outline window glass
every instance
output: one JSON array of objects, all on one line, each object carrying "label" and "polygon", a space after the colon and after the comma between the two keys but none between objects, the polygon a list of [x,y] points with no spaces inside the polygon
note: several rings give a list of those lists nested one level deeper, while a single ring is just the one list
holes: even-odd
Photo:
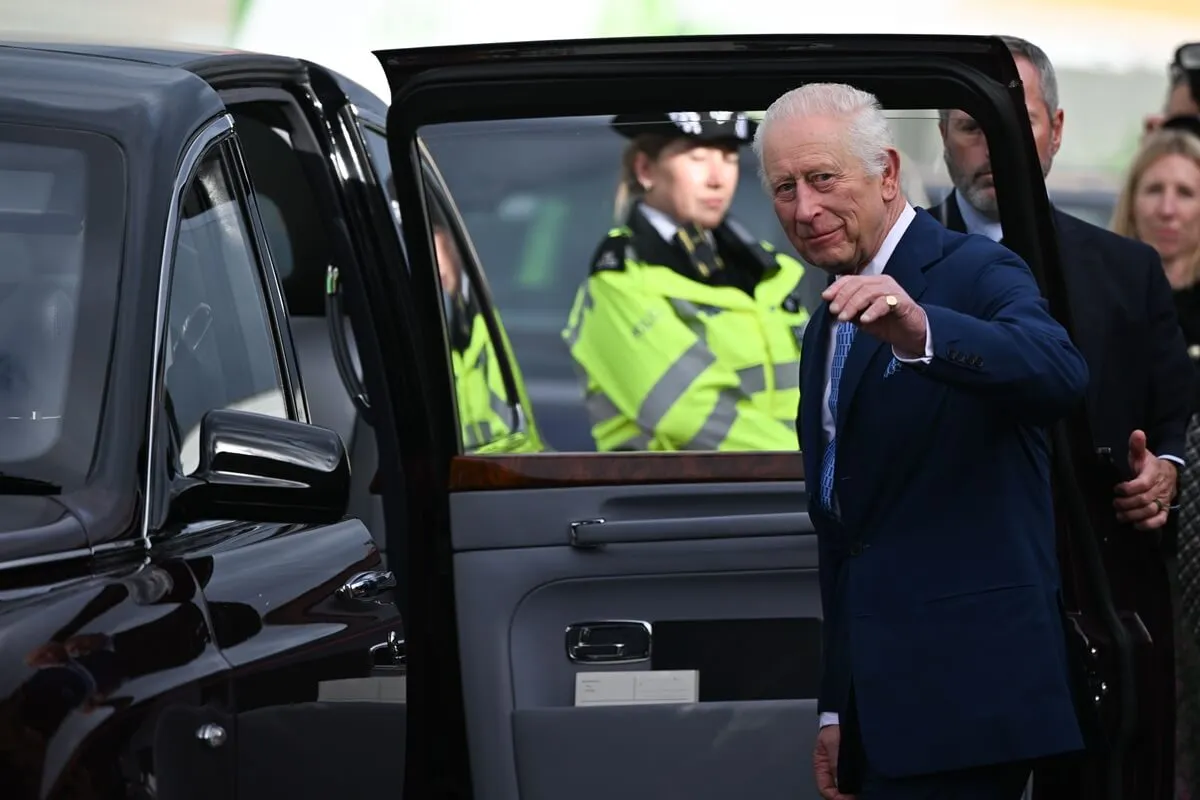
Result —
[{"label": "window glass", "polygon": [[243,208],[234,192],[219,148],[207,154],[185,195],[175,250],[166,341],[165,401],[177,444],[180,474],[189,474],[197,467],[199,427],[204,414],[213,409],[238,409],[286,418],[288,414],[276,347],[261,279],[260,269]]},{"label": "window glass", "polygon": [[[538,451],[540,447],[535,430],[527,426],[519,409],[524,405],[519,397],[510,397],[509,382],[520,383],[520,373],[505,342],[503,323],[493,307],[489,306],[476,285],[477,273],[468,261],[469,248],[464,232],[454,222],[441,203],[430,193],[426,202],[432,213],[431,226],[443,306],[463,449],[467,453],[505,453]],[[500,339],[494,338],[492,327],[498,332]]]},{"label": "window glass", "polygon": [[[419,133],[444,179],[477,252],[499,315],[504,319],[530,401],[528,406],[547,447],[558,451],[795,450],[802,332],[825,284],[825,273],[802,265],[780,228],[748,142],[712,156],[720,163],[692,191],[696,204],[727,202],[728,215],[706,227],[725,277],[700,276],[674,234],[679,220],[634,210],[651,204],[649,198],[619,208],[618,185],[632,169],[632,140],[606,116],[452,123],[425,126]],[[903,189],[912,204],[927,207],[949,187],[936,109],[891,112],[894,133],[901,152]],[[660,151],[658,175],[671,174],[666,158],[708,158],[707,154]]]},{"label": "window glass", "polygon": [[70,485],[81,483],[91,465],[110,357],[125,224],[125,166],[122,151],[111,139],[99,135],[28,126],[0,125],[0,472]]},{"label": "window glass", "polygon": [[387,144],[386,134],[375,128],[364,125],[362,129],[371,160],[379,181],[385,192],[389,204],[398,220],[398,209],[393,176]]}]

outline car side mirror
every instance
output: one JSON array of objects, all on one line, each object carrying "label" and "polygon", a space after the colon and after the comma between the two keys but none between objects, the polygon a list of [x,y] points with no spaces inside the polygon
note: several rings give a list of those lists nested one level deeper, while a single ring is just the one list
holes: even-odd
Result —
[{"label": "car side mirror", "polygon": [[351,472],[344,443],[336,432],[318,426],[245,411],[218,409],[207,412],[200,425],[199,462],[196,471],[179,483],[170,503],[167,523],[176,525],[209,520],[292,523],[330,523],[343,519],[349,501]]}]

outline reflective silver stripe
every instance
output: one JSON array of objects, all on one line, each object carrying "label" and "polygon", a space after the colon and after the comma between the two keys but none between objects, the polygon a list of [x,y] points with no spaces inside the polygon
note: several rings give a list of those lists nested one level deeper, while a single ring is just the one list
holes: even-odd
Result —
[{"label": "reflective silver stripe", "polygon": [[476,434],[474,425],[470,425],[467,429],[463,445],[465,450],[470,450],[477,447],[481,444]]},{"label": "reflective silver stripe", "polygon": [[796,432],[797,428],[795,419],[787,419],[783,421],[785,426],[789,428],[792,432]]},{"label": "reflective silver stripe", "polygon": [[[791,361],[773,365],[774,389],[779,392],[800,387],[799,361]],[[766,390],[765,372],[762,366],[745,367],[737,371],[740,388],[747,396]]]},{"label": "reflective silver stripe", "polygon": [[689,301],[675,298],[668,298],[676,314],[694,335],[702,341],[706,341],[707,328],[700,316],[701,307]]},{"label": "reflective silver stripe", "polygon": [[763,367],[760,365],[740,369],[736,372],[741,390],[745,395],[752,395],[759,392],[765,391],[766,387],[765,374]]},{"label": "reflective silver stripe", "polygon": [[800,387],[800,363],[798,360],[776,364],[774,367],[774,379],[776,391],[788,390]]},{"label": "reflective silver stripe", "polygon": [[798,326],[792,326],[792,332],[797,345],[802,345],[805,331],[806,330],[807,322]]},{"label": "reflective silver stripe", "polygon": [[494,392],[490,392],[490,410],[502,420],[510,421],[513,415],[511,407],[504,398]]},{"label": "reflective silver stripe", "polygon": [[593,423],[601,423],[623,415],[607,395],[600,392],[596,392],[588,395],[585,401],[585,405]]},{"label": "reflective silver stripe", "polygon": [[643,433],[639,434],[629,439],[617,446],[613,448],[613,451],[623,451],[627,452],[648,450],[652,441],[650,435]]},{"label": "reflective silver stripe", "polygon": [[673,406],[686,392],[695,378],[715,362],[715,357],[703,341],[697,341],[670,366],[646,395],[638,409],[637,420],[642,427],[648,430],[654,430]]},{"label": "reflective silver stripe", "polygon": [[575,324],[569,327],[566,333],[565,341],[569,349],[574,347],[578,341],[582,328],[584,314],[592,309],[594,305],[594,301],[590,292],[590,287],[586,284],[582,287],[583,296]]},{"label": "reflective silver stripe", "polygon": [[700,429],[686,445],[683,449],[690,450],[716,450],[728,435],[737,417],[737,402],[743,395],[737,390],[723,388],[712,411]]}]

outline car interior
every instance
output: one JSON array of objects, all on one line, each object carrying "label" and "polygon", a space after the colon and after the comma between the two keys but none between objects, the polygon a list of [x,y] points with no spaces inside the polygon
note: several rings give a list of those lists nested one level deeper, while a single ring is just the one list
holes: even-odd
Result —
[{"label": "car interior", "polygon": [[86,152],[77,149],[7,140],[0,144],[0,462],[14,463],[42,457],[58,442],[69,395],[71,371],[80,325],[80,295],[86,249],[98,236],[88,236],[89,166]]},{"label": "car interior", "polygon": [[[294,345],[297,353],[311,422],[335,430],[345,443],[351,461],[352,485],[348,515],[363,520],[383,552],[384,548],[383,516],[379,496],[370,492],[370,482],[376,472],[377,454],[375,437],[349,395],[338,370],[337,356],[326,310],[326,280],[328,268],[341,262],[328,221],[314,189],[324,168],[314,139],[297,107],[285,97],[229,104],[275,265],[286,296]],[[342,320],[349,353],[359,367],[348,317]]]}]

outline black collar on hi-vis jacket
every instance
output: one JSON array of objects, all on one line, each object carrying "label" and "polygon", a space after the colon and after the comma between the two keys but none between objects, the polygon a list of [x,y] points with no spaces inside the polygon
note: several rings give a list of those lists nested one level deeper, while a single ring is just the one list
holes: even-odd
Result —
[{"label": "black collar on hi-vis jacket", "polygon": [[714,286],[733,286],[753,296],[755,288],[769,272],[777,268],[774,255],[766,250],[743,226],[727,216],[712,233],[723,266],[704,275],[679,241],[668,242],[640,210],[640,204],[635,204],[629,212],[626,223],[629,233],[607,237],[599,246],[592,260],[591,273],[608,270],[623,270],[628,259],[666,267],[692,280]]}]

